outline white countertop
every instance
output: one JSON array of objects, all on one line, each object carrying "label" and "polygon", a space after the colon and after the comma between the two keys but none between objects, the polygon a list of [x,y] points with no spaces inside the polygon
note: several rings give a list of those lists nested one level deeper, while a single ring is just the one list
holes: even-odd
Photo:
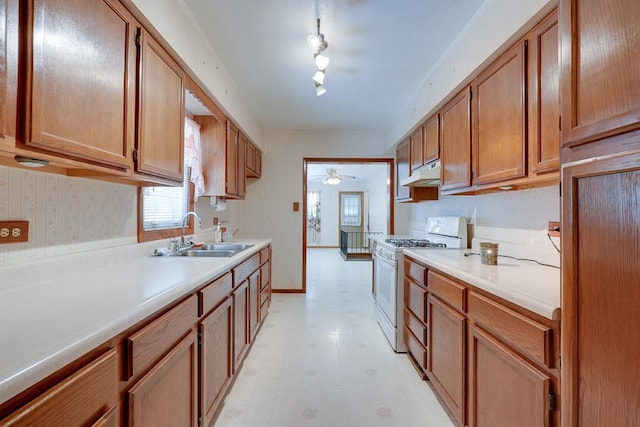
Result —
[{"label": "white countertop", "polygon": [[499,258],[498,265],[494,266],[481,264],[479,255],[463,256],[472,250],[468,249],[461,250],[445,249],[415,249],[404,249],[404,254],[412,257],[440,271],[538,314],[552,320],[560,319],[560,268],[542,266],[530,261],[521,261],[508,258]]},{"label": "white countertop", "polygon": [[0,404],[181,297],[212,280],[271,243],[271,239],[243,239],[238,241],[255,245],[229,258],[181,257],[152,257],[153,248],[162,245],[158,242],[107,249],[49,258],[16,265],[0,267]]}]

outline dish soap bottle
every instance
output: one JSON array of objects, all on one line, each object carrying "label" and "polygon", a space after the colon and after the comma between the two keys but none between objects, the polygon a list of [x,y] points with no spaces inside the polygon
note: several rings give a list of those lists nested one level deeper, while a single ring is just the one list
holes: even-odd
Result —
[{"label": "dish soap bottle", "polygon": [[214,231],[214,236],[213,241],[214,243],[218,243],[222,242],[222,233],[221,224],[218,219],[218,217],[214,217],[213,219]]}]

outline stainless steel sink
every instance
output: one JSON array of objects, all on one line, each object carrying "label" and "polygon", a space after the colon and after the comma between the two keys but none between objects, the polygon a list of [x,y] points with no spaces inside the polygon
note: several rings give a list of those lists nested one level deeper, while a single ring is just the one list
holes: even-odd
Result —
[{"label": "stainless steel sink", "polygon": [[218,250],[196,249],[191,249],[183,251],[173,254],[173,256],[196,257],[218,257],[225,258],[230,257],[238,253],[240,251]]},{"label": "stainless steel sink", "polygon": [[226,251],[233,251],[238,252],[246,249],[254,245],[249,244],[234,243],[205,243],[199,250],[212,250],[217,251],[221,250]]}]

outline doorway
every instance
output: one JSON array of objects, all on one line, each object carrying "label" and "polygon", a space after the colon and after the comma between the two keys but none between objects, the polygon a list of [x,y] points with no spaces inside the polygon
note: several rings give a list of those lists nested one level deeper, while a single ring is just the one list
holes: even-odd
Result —
[{"label": "doorway", "polygon": [[[306,293],[307,252],[308,248],[334,248],[340,252],[340,230],[342,226],[355,227],[364,232],[381,232],[385,234],[393,234],[394,214],[394,158],[303,158],[303,199],[302,240],[303,254],[302,291]],[[345,204],[350,207],[343,213]]]}]

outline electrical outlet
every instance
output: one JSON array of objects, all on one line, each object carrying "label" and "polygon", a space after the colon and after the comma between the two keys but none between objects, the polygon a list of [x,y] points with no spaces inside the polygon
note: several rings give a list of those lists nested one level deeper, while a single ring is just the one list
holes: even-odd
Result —
[{"label": "electrical outlet", "polygon": [[549,221],[548,224],[548,234],[553,237],[560,237],[560,222]]},{"label": "electrical outlet", "polygon": [[9,243],[28,242],[28,221],[0,221],[0,244]]}]

